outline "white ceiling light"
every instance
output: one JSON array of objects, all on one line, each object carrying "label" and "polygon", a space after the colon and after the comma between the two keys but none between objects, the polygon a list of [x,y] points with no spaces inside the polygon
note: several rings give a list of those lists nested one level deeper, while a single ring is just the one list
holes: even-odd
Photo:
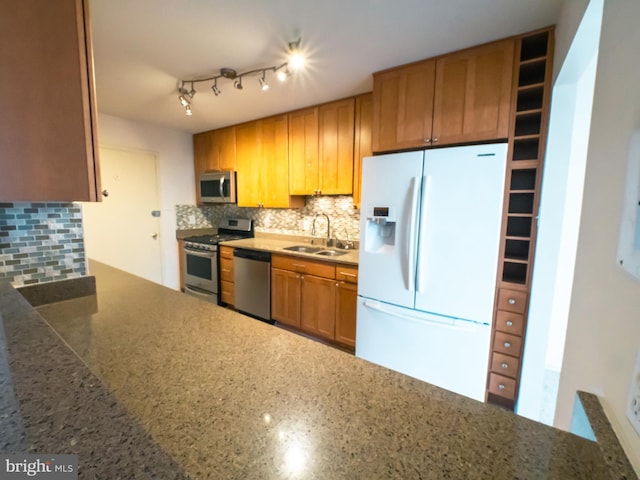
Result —
[{"label": "white ceiling light", "polygon": [[[204,78],[181,80],[178,89],[178,97],[181,104],[186,109],[187,115],[192,115],[192,109],[191,102],[195,94],[194,83],[209,82],[213,81],[211,88],[215,96],[219,96],[222,92],[218,87],[218,79],[225,79],[232,80],[234,88],[238,90],[243,90],[242,78],[246,76],[255,76],[260,75],[259,82],[261,90],[265,91],[269,89],[269,85],[266,76],[267,72],[274,72],[280,81],[284,81],[288,78],[292,71],[297,71],[304,67],[305,61],[300,48],[301,38],[296,41],[288,43],[288,56],[287,61],[281,64],[268,67],[261,68],[239,73],[235,69],[229,68],[221,68],[218,74]],[[192,89],[188,92],[184,86],[189,83]]]}]

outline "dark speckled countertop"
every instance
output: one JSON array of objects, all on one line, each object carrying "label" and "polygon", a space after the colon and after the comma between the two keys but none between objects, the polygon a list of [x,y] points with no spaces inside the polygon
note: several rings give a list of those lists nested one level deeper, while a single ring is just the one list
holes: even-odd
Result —
[{"label": "dark speckled countertop", "polygon": [[0,310],[5,338],[0,338],[0,419],[2,452],[78,453],[81,478],[302,479],[552,479],[625,478],[611,472],[598,444],[517,416],[509,412],[446,391],[367,362],[330,347],[94,262],[90,263],[91,272],[96,278],[97,294],[39,307],[36,313],[12,287],[0,284]]}]

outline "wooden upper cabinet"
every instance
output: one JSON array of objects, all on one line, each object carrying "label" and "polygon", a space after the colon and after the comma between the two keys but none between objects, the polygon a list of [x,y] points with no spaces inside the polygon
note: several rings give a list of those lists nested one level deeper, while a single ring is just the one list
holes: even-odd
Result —
[{"label": "wooden upper cabinet", "polygon": [[288,122],[287,115],[279,115],[236,126],[237,198],[238,206],[245,207],[256,207],[295,208],[303,206],[304,197],[290,197],[289,190],[288,131]]},{"label": "wooden upper cabinet", "polygon": [[508,39],[400,67],[374,74],[373,151],[379,152],[507,138],[511,100],[515,39]]},{"label": "wooden upper cabinet", "polygon": [[428,146],[432,129],[433,103],[435,83],[435,61],[429,60],[374,74],[373,103],[373,121],[372,136],[373,152],[387,151]]},{"label": "wooden upper cabinet", "polygon": [[433,114],[433,127],[432,144],[437,145],[479,141],[506,138],[508,134],[512,86],[515,40],[511,39],[482,46],[445,56],[437,60],[435,92]]},{"label": "wooden upper cabinet", "polygon": [[0,96],[0,201],[96,201],[100,199],[100,186],[92,51],[89,24],[88,0],[60,0],[54,1],[22,0],[17,2],[6,3],[0,18],[0,82],[4,87]]},{"label": "wooden upper cabinet", "polygon": [[327,195],[344,194],[351,194],[353,187],[353,166],[354,134],[355,98],[350,98],[345,100],[324,104],[319,107],[319,172],[318,185],[319,193]]},{"label": "wooden upper cabinet", "polygon": [[351,194],[353,187],[354,110],[354,98],[342,100],[290,113],[289,120],[290,191],[292,195],[337,194]]},{"label": "wooden upper cabinet", "polygon": [[373,115],[373,95],[369,93],[356,97],[355,103],[355,129],[354,148],[353,171],[353,203],[358,209],[361,201],[362,159],[372,155],[372,134],[371,130]]},{"label": "wooden upper cabinet", "polygon": [[200,173],[208,171],[225,170],[235,170],[236,166],[236,152],[235,129],[233,126],[193,135],[194,149],[194,160],[196,167],[196,173]]},{"label": "wooden upper cabinet", "polygon": [[289,113],[289,156],[290,190],[291,195],[303,195],[314,194],[318,187],[318,108],[314,107]]}]

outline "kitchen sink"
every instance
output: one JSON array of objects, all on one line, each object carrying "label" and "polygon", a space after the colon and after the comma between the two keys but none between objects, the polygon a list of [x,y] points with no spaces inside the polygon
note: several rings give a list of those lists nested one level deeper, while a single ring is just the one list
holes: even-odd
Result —
[{"label": "kitchen sink", "polygon": [[316,255],[319,255],[332,257],[344,255],[348,252],[344,251],[334,250],[323,250],[318,252],[317,251]]},{"label": "kitchen sink", "polygon": [[303,253],[314,253],[318,252],[324,249],[317,247],[312,247],[304,245],[295,245],[297,246],[284,247],[283,249],[285,250]]}]

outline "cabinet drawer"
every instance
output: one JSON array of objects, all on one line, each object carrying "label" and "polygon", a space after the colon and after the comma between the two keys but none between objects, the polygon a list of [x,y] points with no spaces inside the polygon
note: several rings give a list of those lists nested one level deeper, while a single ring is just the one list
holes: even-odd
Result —
[{"label": "cabinet drawer", "polygon": [[219,248],[219,252],[220,258],[230,259],[233,260],[233,251],[234,251],[233,247],[224,246],[220,246]]},{"label": "cabinet drawer", "polygon": [[489,392],[496,395],[513,400],[515,400],[516,381],[515,380],[495,373],[491,373],[489,379]]},{"label": "cabinet drawer", "polygon": [[506,289],[500,289],[498,297],[498,309],[501,310],[518,313],[523,313],[525,312],[527,296],[526,292]]},{"label": "cabinet drawer", "polygon": [[493,350],[494,351],[513,356],[518,357],[520,356],[520,352],[522,341],[521,337],[501,332],[496,332],[494,337]]},{"label": "cabinet drawer", "polygon": [[223,302],[229,305],[234,305],[234,287],[235,287],[234,283],[228,281],[222,280],[221,283],[220,297]]},{"label": "cabinet drawer", "polygon": [[496,317],[496,330],[508,333],[515,335],[522,336],[523,332],[524,320],[524,316],[516,313],[498,310]]},{"label": "cabinet drawer", "polygon": [[496,372],[509,377],[516,378],[518,373],[519,364],[519,360],[517,358],[506,355],[499,353],[495,352],[492,354],[491,371]]},{"label": "cabinet drawer", "polygon": [[335,279],[335,264],[332,264],[305,259],[300,257],[291,257],[287,256],[273,255],[272,258],[272,267],[296,272],[300,273],[313,275],[326,278]]},{"label": "cabinet drawer", "polygon": [[220,272],[221,280],[230,282],[234,282],[234,266],[233,259],[229,259],[220,257]]},{"label": "cabinet drawer", "polygon": [[336,265],[336,279],[339,280],[350,283],[357,283],[358,279],[358,268],[354,266]]}]

